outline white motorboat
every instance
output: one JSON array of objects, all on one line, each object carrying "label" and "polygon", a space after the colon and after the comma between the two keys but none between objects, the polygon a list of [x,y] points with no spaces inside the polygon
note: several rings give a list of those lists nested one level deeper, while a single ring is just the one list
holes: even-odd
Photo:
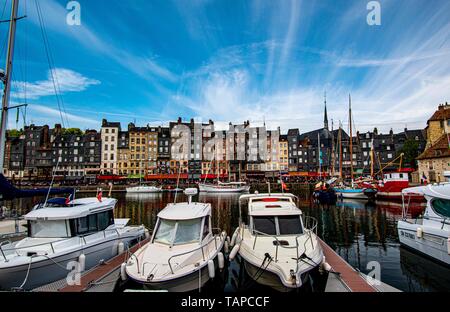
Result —
[{"label": "white motorboat", "polygon": [[158,218],[154,232],[150,242],[133,254],[124,266],[126,275],[132,280],[143,285],[146,289],[165,290],[172,292],[184,292],[201,288],[214,274],[217,267],[223,268],[224,258],[222,251],[226,238],[226,233],[219,230],[216,235],[212,227],[211,216],[211,205],[207,203],[200,203],[192,202],[192,196],[197,195],[197,189],[186,189],[185,194],[189,196],[189,202],[170,204],[158,214]]},{"label": "white motorboat", "polygon": [[[402,190],[403,198],[403,219],[398,222],[398,233],[401,244],[423,254],[450,266],[450,184],[445,184],[439,184],[409,188]],[[407,219],[408,209],[409,197],[420,195],[425,197],[427,204],[423,216],[416,219]]]},{"label": "white motorboat", "polygon": [[[296,206],[297,196],[287,194],[251,194],[241,196],[239,205],[241,218],[240,225],[234,234],[231,243],[234,247],[230,254],[231,260],[237,252],[244,262],[246,271],[255,282],[268,286],[280,291],[288,291],[312,284],[311,279],[318,271],[324,259],[322,249],[316,234],[317,228],[317,220],[310,218],[302,218],[302,211]],[[242,222],[243,213],[242,208],[242,202],[248,202],[247,206],[248,224]]]},{"label": "white motorboat", "polygon": [[161,187],[151,186],[145,186],[142,185],[138,186],[126,188],[126,192],[131,194],[154,193],[158,193],[162,192],[162,188]]},{"label": "white motorboat", "polygon": [[233,182],[225,183],[218,181],[218,183],[216,184],[199,183],[199,188],[200,192],[213,193],[242,193],[249,192],[250,188],[250,186],[245,182]]},{"label": "white motorboat", "polygon": [[143,226],[127,226],[129,219],[114,219],[113,211],[117,200],[112,198],[80,198],[69,202],[64,199],[54,199],[35,206],[31,212],[24,216],[28,226],[28,237],[16,242],[4,241],[0,243],[0,289],[7,290],[15,289],[30,290],[55,281],[66,278],[76,268],[78,273],[91,268],[115,256],[125,248],[145,238],[148,233]]}]

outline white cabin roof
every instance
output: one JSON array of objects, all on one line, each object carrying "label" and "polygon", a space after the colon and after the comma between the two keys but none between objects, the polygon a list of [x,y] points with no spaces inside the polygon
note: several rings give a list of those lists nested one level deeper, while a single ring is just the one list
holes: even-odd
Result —
[{"label": "white cabin roof", "polygon": [[33,221],[38,220],[66,220],[80,218],[87,216],[91,214],[114,209],[117,200],[112,198],[103,198],[101,203],[96,197],[92,197],[90,198],[83,198],[74,200],[69,203],[69,207],[63,206],[55,206],[37,209],[30,212],[24,216],[24,219]]},{"label": "white cabin roof", "polygon": [[159,218],[169,220],[188,220],[200,218],[207,216],[211,214],[211,205],[207,203],[198,203],[194,202],[190,203],[184,202],[186,203],[168,204],[158,215]]},{"label": "white cabin roof", "polygon": [[442,183],[444,184],[439,184],[423,186],[416,187],[404,189],[402,192],[406,197],[409,194],[415,194],[422,195],[435,198],[447,199],[450,200],[450,184],[448,183]]},{"label": "white cabin roof", "polygon": [[301,215],[302,213],[300,209],[296,205],[295,201],[296,197],[292,194],[288,193],[276,193],[274,194],[254,194],[244,195],[240,197],[240,200],[244,199],[248,199],[249,203],[248,208],[249,214],[253,216],[266,216],[289,215]]}]

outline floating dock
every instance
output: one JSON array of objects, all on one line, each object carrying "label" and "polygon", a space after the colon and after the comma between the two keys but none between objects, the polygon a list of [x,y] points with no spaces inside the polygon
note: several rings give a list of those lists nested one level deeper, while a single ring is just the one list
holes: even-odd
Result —
[{"label": "floating dock", "polygon": [[329,275],[325,292],[364,292],[368,293],[379,292],[401,292],[397,289],[382,282],[375,284],[369,283],[369,278],[356,270],[339,255],[327,244],[323,241],[319,239],[327,262],[331,265],[332,270]]},{"label": "floating dock", "polygon": [[116,284],[120,276],[120,268],[121,264],[127,261],[130,255],[137,251],[142,246],[151,240],[147,239],[130,248],[130,249],[120,254],[106,262],[97,266],[86,272],[81,277],[81,284],[72,286],[67,284],[65,279],[43,286],[33,290],[35,292],[113,292]]}]

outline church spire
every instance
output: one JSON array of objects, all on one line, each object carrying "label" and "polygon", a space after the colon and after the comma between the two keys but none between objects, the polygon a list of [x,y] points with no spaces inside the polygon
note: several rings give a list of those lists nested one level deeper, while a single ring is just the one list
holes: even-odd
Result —
[{"label": "church spire", "polygon": [[324,103],[325,107],[324,114],[324,128],[328,130],[329,130],[328,116],[327,113],[327,103],[326,92],[325,90],[324,99]]}]

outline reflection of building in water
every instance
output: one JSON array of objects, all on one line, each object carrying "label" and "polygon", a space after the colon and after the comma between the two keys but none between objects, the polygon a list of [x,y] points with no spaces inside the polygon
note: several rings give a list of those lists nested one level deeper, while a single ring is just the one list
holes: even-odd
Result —
[{"label": "reflection of building in water", "polygon": [[401,269],[407,280],[408,291],[414,292],[423,291],[448,291],[450,288],[450,268],[447,267],[425,257],[417,254],[405,248],[400,248],[400,253]]},{"label": "reflection of building in water", "polygon": [[212,218],[213,226],[220,229],[224,231],[229,235],[233,233],[238,224],[238,205],[240,194],[199,194],[199,202],[210,203],[212,206]]}]

